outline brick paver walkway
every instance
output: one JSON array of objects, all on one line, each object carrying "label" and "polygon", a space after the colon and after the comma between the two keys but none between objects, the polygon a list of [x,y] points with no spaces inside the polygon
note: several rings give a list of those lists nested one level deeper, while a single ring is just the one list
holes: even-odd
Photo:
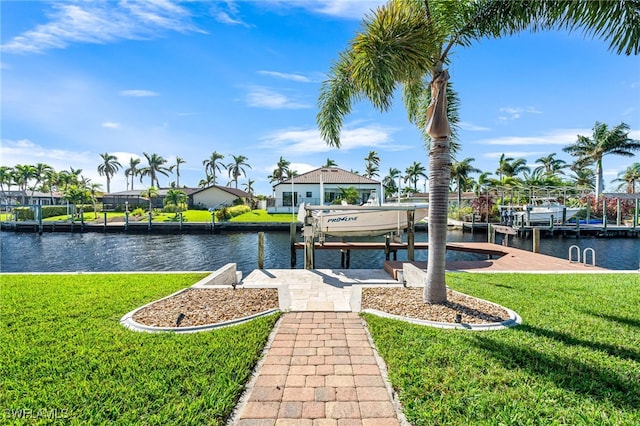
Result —
[{"label": "brick paver walkway", "polygon": [[362,321],[356,313],[323,312],[295,312],[284,315],[247,399],[241,409],[237,422],[238,426],[277,425],[315,426],[328,425],[400,425],[399,419],[367,335]]}]

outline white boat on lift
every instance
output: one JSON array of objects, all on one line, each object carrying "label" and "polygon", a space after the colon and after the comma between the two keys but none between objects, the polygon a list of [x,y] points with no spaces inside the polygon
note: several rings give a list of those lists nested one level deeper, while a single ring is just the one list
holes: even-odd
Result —
[{"label": "white boat on lift", "polygon": [[520,207],[506,206],[502,207],[502,218],[512,223],[512,224],[521,226],[529,224],[549,224],[552,220],[557,223],[563,220],[568,221],[574,217],[581,209],[577,207],[567,207],[554,198],[537,198],[530,204]]},{"label": "white boat on lift", "polygon": [[[355,236],[377,236],[392,233],[399,234],[408,227],[408,216],[407,211],[414,211],[414,223],[428,217],[428,204],[420,204],[393,203],[380,205],[374,190],[366,204],[359,206],[345,204],[338,206],[310,206],[303,204],[299,207],[298,220],[307,226],[311,225],[314,235],[328,235],[340,237]],[[305,222],[305,218],[309,215],[306,212],[310,212],[311,223]]]}]

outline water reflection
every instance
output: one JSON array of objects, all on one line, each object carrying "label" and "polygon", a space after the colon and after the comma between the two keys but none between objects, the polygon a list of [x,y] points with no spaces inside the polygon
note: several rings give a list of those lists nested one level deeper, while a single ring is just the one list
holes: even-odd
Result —
[{"label": "water reflection", "polygon": [[[0,242],[0,270],[4,272],[136,271],[185,271],[214,270],[230,262],[238,263],[238,270],[248,273],[257,267],[257,254],[258,236],[257,232],[210,235],[145,235],[89,233],[81,234],[51,233],[42,235],[2,232]],[[541,240],[541,253],[567,259],[569,247],[575,244],[581,246],[581,252],[588,247],[594,248],[596,255],[596,265],[611,269],[638,270],[640,258],[640,239],[555,238]],[[277,269],[290,267],[289,233],[285,232],[267,232],[265,236],[265,268]],[[353,250],[350,257],[350,267],[354,269],[367,268],[381,268],[384,260],[383,251]],[[339,251],[326,250],[316,250],[316,268],[340,268],[341,255]],[[450,230],[447,241],[486,241],[486,234],[473,234]],[[448,260],[475,260],[484,258],[473,254],[450,251],[446,254]],[[532,241],[514,238],[509,245],[531,251]],[[428,252],[416,249],[415,256],[417,261],[426,261]],[[298,250],[297,268],[303,267],[302,251]],[[416,235],[416,241],[427,241],[426,233],[422,232]],[[398,260],[406,260],[407,253],[403,250],[398,252]]]}]

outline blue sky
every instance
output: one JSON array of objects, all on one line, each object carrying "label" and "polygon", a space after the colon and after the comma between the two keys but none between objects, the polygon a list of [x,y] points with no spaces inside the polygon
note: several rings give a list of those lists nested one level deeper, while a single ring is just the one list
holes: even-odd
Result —
[{"label": "blue sky", "polygon": [[[205,173],[201,163],[215,150],[225,155],[224,163],[232,161],[231,155],[245,155],[252,168],[246,170],[257,194],[272,194],[268,178],[281,155],[300,173],[319,167],[330,157],[343,169],[364,171],[366,154],[373,149],[381,156],[380,179],[393,167],[403,170],[415,160],[428,166],[428,155],[418,131],[408,122],[400,96],[391,111],[381,114],[365,102],[357,104],[345,123],[340,150],[324,144],[316,128],[317,98],[325,73],[359,28],[364,13],[381,2],[323,0],[289,1],[182,2],[162,1],[14,1],[1,1],[1,130],[0,165],[48,163],[58,170],[81,167],[85,176],[106,187],[105,179],[96,173],[102,152],[114,154],[125,167],[131,157],[154,152],[173,162],[178,155],[188,162],[181,166],[181,185],[196,186]],[[555,33],[522,34],[499,40],[487,40],[453,51],[450,78],[461,99],[460,159],[474,157],[476,167],[494,173],[501,154],[526,160],[531,167],[541,157],[557,151],[559,159],[572,160],[561,148],[575,141],[578,134],[590,136],[596,120],[613,126],[623,121],[631,126],[633,138],[640,138],[640,58],[614,55],[603,41],[586,39],[581,34]],[[606,156],[604,163],[607,188],[620,171],[640,159]],[[112,191],[125,190],[125,179],[122,170],[111,182]],[[160,177],[162,187],[176,179]],[[217,183],[225,185],[229,180],[225,174]],[[135,188],[149,186],[147,179]],[[240,177],[240,189],[247,179]]]}]

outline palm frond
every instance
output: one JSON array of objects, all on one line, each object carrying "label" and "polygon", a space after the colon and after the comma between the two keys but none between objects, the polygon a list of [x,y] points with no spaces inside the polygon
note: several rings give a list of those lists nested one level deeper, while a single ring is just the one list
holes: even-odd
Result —
[{"label": "palm frond", "polygon": [[474,6],[467,10],[468,24],[460,29],[460,37],[464,40],[480,39],[484,37],[492,37],[496,38],[526,30],[537,31],[553,29],[572,31],[581,31],[585,36],[604,40],[609,43],[609,49],[619,54],[636,55],[640,52],[640,0],[597,0],[589,1],[567,0],[545,0],[531,1],[509,0],[485,0],[470,3]]},{"label": "palm frond", "polygon": [[323,82],[320,90],[320,94],[318,103],[319,109],[316,119],[322,137],[330,146],[340,147],[340,131],[342,127],[344,117],[350,113],[352,106],[352,102],[359,99],[361,95],[353,83],[349,70],[352,63],[352,56],[347,53],[342,53],[339,59],[332,67],[330,72],[329,79]]}]

